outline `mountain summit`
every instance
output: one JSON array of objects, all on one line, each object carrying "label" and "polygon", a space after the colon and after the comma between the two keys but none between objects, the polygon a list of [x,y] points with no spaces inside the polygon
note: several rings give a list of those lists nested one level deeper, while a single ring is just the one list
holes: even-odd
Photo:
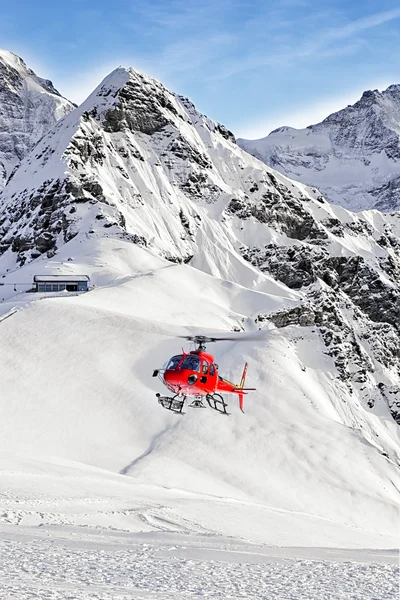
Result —
[{"label": "mountain summit", "polygon": [[[232,214],[249,201],[252,212],[257,212],[257,205],[272,197],[283,203],[285,196],[296,203],[300,230],[303,211],[300,198],[318,198],[319,193],[295,184],[260,163],[237,146],[233,134],[223,126],[200,114],[189,100],[170,92],[159,82],[132,69],[118,68],[105,79],[81,106],[58,122],[54,129],[44,136],[22,164],[2,193],[3,215],[1,252],[10,248],[19,264],[38,257],[43,252],[51,253],[77,235],[122,236],[151,250],[170,260],[184,262],[191,260],[196,253],[197,244],[196,235],[211,235],[209,223],[217,219],[226,220],[225,211]],[[212,259],[215,272],[230,261]],[[225,231],[220,231],[225,253],[230,248]],[[271,222],[278,221],[281,216],[276,208],[271,213]],[[207,207],[201,216],[199,206]],[[282,206],[282,214],[289,209]]]},{"label": "mountain summit", "polygon": [[62,117],[74,108],[73,104],[61,96],[50,81],[39,77],[29,68],[21,58],[10,52],[0,49],[0,190],[13,170],[41,137]]},{"label": "mountain summit", "polygon": [[377,90],[364,92],[360,100],[353,105],[330,115],[322,122],[300,130],[289,127],[278,128],[266,137],[258,140],[237,140],[240,146],[269,165],[288,176],[319,188],[328,200],[353,210],[372,208],[387,211],[400,209],[400,85],[392,85],[382,92]]}]

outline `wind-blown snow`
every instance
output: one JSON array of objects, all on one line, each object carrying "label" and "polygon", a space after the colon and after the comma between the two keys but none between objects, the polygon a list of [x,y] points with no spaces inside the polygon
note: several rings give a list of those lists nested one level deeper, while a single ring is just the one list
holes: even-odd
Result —
[{"label": "wind-blown snow", "polygon": [[[179,598],[231,598],[287,600],[295,598],[362,600],[369,598],[393,600],[397,597],[398,552],[394,550],[343,549],[270,546],[248,540],[249,534],[265,529],[282,544],[283,531],[293,531],[293,524],[303,524],[304,531],[325,530],[333,541],[340,528],[336,524],[279,511],[260,505],[140,484],[133,479],[64,461],[64,464],[23,459],[17,460],[1,456],[2,479],[9,491],[2,501],[0,556],[1,591],[4,598],[28,599],[33,597],[63,599],[71,597],[81,600],[96,598],[100,600],[136,598],[166,599]],[[235,531],[246,534],[244,538],[231,535]],[[218,533],[227,529],[230,535]]]}]

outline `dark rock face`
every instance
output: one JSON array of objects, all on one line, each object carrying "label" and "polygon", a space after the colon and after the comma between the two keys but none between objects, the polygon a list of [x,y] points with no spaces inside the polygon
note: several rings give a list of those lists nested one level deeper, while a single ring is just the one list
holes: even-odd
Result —
[{"label": "dark rock face", "polygon": [[[337,293],[330,290],[310,290],[305,303],[296,308],[265,315],[258,315],[256,323],[261,324],[265,321],[272,321],[278,328],[296,325],[303,327],[318,327],[325,349],[325,353],[333,359],[341,379],[349,389],[350,393],[354,393],[354,385],[365,391],[369,376],[375,373],[377,364],[381,364],[387,369],[391,369],[400,377],[400,329],[386,323],[371,323],[365,316],[343,293]],[[386,399],[394,419],[400,422],[400,397],[395,386],[389,386],[381,381],[375,389],[382,395],[382,390],[386,390]],[[374,396],[370,394],[365,395],[371,409],[374,404]],[[350,324],[349,314],[359,324],[355,330]]]},{"label": "dark rock face", "polygon": [[400,207],[400,176],[393,176],[390,180],[383,184],[369,190],[369,192],[375,199],[375,206],[378,210],[385,211],[389,211]]},{"label": "dark rock face", "polygon": [[[396,422],[400,425],[400,386],[389,386],[382,382],[378,386],[381,395],[387,403],[390,409],[392,415]],[[374,402],[369,403],[370,408],[373,408]]]},{"label": "dark rock face", "polygon": [[292,289],[298,289],[316,282],[318,278],[333,289],[343,291],[372,321],[389,323],[400,330],[400,294],[398,274],[400,267],[400,253],[391,259],[392,270],[387,271],[388,278],[383,279],[377,271],[366,263],[362,257],[332,257],[326,249],[313,246],[304,246],[278,247],[272,244],[262,249],[251,249],[243,250],[243,257],[262,270],[269,272]]},{"label": "dark rock face", "polygon": [[188,160],[203,169],[212,169],[212,164],[209,158],[204,154],[200,153],[197,149],[190,145],[188,141],[180,135],[173,139],[170,144],[168,144],[165,150],[161,155],[164,159],[173,156],[179,159]]},{"label": "dark rock face", "polygon": [[[292,197],[278,186],[271,196],[270,202],[233,198],[229,203],[225,213],[240,217],[244,222],[255,219],[286,235],[293,243],[289,244],[283,240],[263,246],[241,246],[242,257],[260,270],[270,274],[290,288],[305,294],[305,300],[296,308],[257,316],[256,322],[261,328],[263,321],[270,321],[280,328],[293,326],[315,328],[319,333],[327,355],[332,358],[341,380],[352,394],[356,392],[371,408],[382,394],[382,386],[390,388],[385,397],[394,419],[399,420],[399,408],[395,385],[390,385],[376,373],[390,372],[395,380],[400,378],[400,241],[394,230],[399,231],[398,220],[394,214],[392,224],[388,221],[378,234],[370,222],[363,216],[353,220],[340,220],[334,216],[316,221],[312,211],[307,211],[307,202]],[[332,244],[336,245],[349,237],[361,241],[361,247],[376,244],[376,257],[367,259],[361,254],[332,252]]]},{"label": "dark rock face", "polygon": [[[270,175],[271,189],[267,190],[260,194],[258,201],[246,197],[242,199],[235,198],[231,200],[226,209],[227,214],[236,216],[240,219],[247,219],[252,216],[258,221],[277,228],[291,238],[301,240],[312,239],[316,242],[326,240],[328,236],[325,230],[312,216],[309,212],[305,210],[302,200],[298,199],[291,193],[290,189],[280,184],[274,177]],[[253,186],[253,191],[256,191]]]},{"label": "dark rock face", "polygon": [[[117,106],[107,111],[104,122],[104,130],[112,132],[119,132],[128,129],[133,132],[138,132],[150,135],[162,131],[169,121],[165,114],[165,109],[173,114],[177,114],[177,110],[171,101],[167,89],[155,85],[145,76],[137,73],[135,78],[128,81],[118,93],[119,101]],[[160,94],[160,88],[163,90]]]},{"label": "dark rock face", "polygon": [[224,126],[221,124],[216,124],[215,128],[215,132],[216,131],[226,139],[231,142],[235,144],[236,144],[236,139],[233,133]]},{"label": "dark rock face", "polygon": [[[341,378],[353,394],[353,384],[365,384],[368,380],[368,374],[374,374],[376,364],[380,364],[400,377],[400,296],[398,271],[400,261],[392,259],[395,263],[393,279],[387,270],[384,278],[360,257],[331,257],[325,249],[300,246],[284,248],[271,245],[262,252],[245,252],[244,257],[260,268],[269,272],[293,289],[307,289],[306,303],[293,309],[256,317],[257,324],[269,319],[278,327],[297,325],[304,327],[318,327],[328,355],[332,357]],[[385,396],[394,419],[400,422],[400,399],[394,387]],[[312,286],[319,279],[329,286],[324,291]],[[370,393],[367,397],[370,408],[374,405],[374,396]],[[387,384],[381,381],[379,390],[386,389]],[[358,323],[357,329],[352,328],[351,322]]]}]

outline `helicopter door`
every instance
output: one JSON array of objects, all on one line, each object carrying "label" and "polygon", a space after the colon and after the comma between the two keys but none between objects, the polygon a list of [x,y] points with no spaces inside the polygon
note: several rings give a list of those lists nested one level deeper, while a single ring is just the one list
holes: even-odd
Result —
[{"label": "helicopter door", "polygon": [[202,365],[202,376],[200,380],[203,383],[207,383],[207,377],[209,370],[209,363],[205,360],[203,360]]}]

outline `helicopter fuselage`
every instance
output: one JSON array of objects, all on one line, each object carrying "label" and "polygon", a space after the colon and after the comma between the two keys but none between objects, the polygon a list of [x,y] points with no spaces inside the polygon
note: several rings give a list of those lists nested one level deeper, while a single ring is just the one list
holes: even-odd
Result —
[{"label": "helicopter fuselage", "polygon": [[218,387],[218,370],[212,355],[205,352],[196,350],[188,354],[184,353],[173,357],[169,361],[163,374],[163,380],[168,389],[176,394],[181,394],[187,396],[205,396],[214,393]]},{"label": "helicopter fuselage", "polygon": [[[182,354],[174,356],[168,361],[164,369],[154,371],[153,376],[159,376],[168,389],[176,395],[183,398],[190,397],[199,398],[206,397],[210,405],[210,400],[224,404],[224,413],[226,405],[218,393],[231,393],[238,394],[240,408],[243,412],[243,401],[246,391],[255,388],[244,388],[244,384],[247,371],[247,362],[245,365],[240,385],[237,385],[220,376],[218,372],[218,365],[216,364],[212,355],[200,348],[189,353],[182,352]],[[163,397],[163,407],[170,407],[175,399],[171,398]],[[171,402],[170,406],[165,406],[165,401]],[[160,393],[156,395],[160,398]]]}]

